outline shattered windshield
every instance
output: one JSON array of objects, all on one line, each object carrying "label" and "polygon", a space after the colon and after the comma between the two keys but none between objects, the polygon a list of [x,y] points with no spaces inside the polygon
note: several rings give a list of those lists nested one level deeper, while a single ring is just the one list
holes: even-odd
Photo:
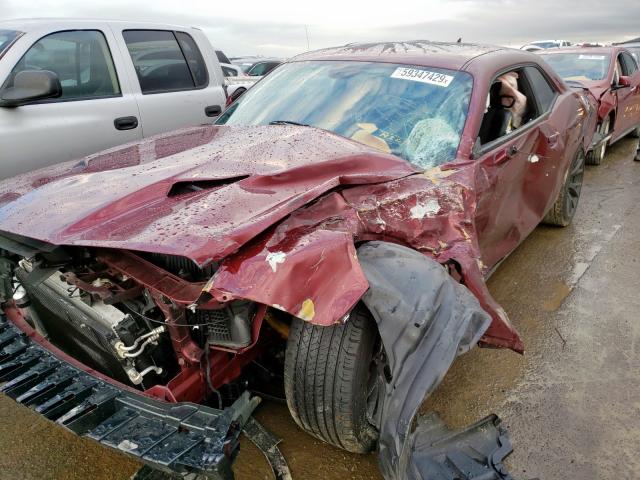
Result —
[{"label": "shattered windshield", "polygon": [[4,30],[0,29],[0,58],[5,52],[12,44],[22,33],[17,31],[9,30]]},{"label": "shattered windshield", "polygon": [[422,168],[429,168],[455,159],[466,117],[472,88],[472,77],[464,72],[428,67],[412,67],[395,64],[343,61],[290,62],[281,66],[251,89],[225,112],[216,123],[234,125],[260,125],[289,123],[322,128],[388,153],[393,153]]},{"label": "shattered windshield", "polygon": [[551,54],[543,55],[545,60],[564,80],[583,81],[597,81],[602,80],[607,76],[610,62],[610,56],[605,54],[571,53],[564,53],[562,54]]}]

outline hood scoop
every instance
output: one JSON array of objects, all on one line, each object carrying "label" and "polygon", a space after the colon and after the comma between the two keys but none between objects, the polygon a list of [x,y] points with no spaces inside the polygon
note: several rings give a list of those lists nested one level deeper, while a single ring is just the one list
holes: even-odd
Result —
[{"label": "hood scoop", "polygon": [[169,198],[177,197],[193,193],[198,192],[215,190],[221,188],[248,178],[251,175],[242,175],[233,177],[221,179],[191,180],[177,182],[172,185],[167,194]]}]

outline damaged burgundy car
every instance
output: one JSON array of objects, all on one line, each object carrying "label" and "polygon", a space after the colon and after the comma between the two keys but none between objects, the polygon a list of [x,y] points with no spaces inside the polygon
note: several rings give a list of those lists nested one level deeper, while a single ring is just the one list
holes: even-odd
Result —
[{"label": "damaged burgundy car", "polygon": [[636,60],[629,50],[622,47],[597,47],[593,48],[574,48],[540,52],[546,61],[564,80],[572,88],[584,90],[587,100],[597,112],[597,123],[590,130],[594,132],[591,148],[586,157],[586,164],[599,165],[603,160],[608,146],[629,134],[636,138],[640,137],[640,71]]},{"label": "damaged burgundy car", "polygon": [[[66,427],[167,470],[229,477],[240,431],[255,406],[246,372],[256,361],[280,365],[287,402],[297,425],[320,439],[355,453],[379,449],[381,469],[387,478],[412,478],[423,469],[449,471],[462,454],[443,461],[425,432],[411,426],[423,398],[434,390],[456,357],[478,344],[524,352],[523,342],[484,284],[495,267],[540,223],[567,226],[576,212],[584,166],[587,107],[536,55],[521,51],[474,45],[422,43],[356,44],[302,55],[278,67],[230,107],[216,124],[182,130],[11,179],[0,184],[0,296],[5,316],[0,327],[0,379],[7,394]],[[476,443],[461,472],[494,470],[506,443],[500,434],[483,461]],[[481,436],[490,431],[479,424],[474,431]],[[228,399],[230,390],[237,391],[235,404]]]}]

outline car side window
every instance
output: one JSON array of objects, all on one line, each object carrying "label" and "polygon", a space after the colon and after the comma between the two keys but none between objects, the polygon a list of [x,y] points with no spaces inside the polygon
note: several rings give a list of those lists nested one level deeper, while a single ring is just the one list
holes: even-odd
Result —
[{"label": "car side window", "polygon": [[272,69],[281,64],[278,62],[263,62],[256,64],[250,68],[246,75],[253,76],[262,76],[268,74]]},{"label": "car side window", "polygon": [[186,59],[190,70],[193,76],[196,87],[205,87],[208,83],[208,75],[205,63],[201,53],[197,45],[191,36],[184,32],[174,32],[184,55]]},{"label": "car side window", "polygon": [[521,68],[499,74],[493,81],[488,94],[485,113],[481,125],[478,140],[482,146],[495,141],[502,137],[507,135],[521,127],[539,115],[538,108],[529,84],[525,78],[524,69]]},{"label": "car side window", "polygon": [[202,56],[190,36],[181,32],[157,30],[124,30],[123,36],[135,68],[140,85],[143,94],[151,94],[194,89],[205,87],[208,81],[206,68]]},{"label": "car side window", "polygon": [[624,75],[630,76],[634,74],[638,70],[638,66],[634,58],[629,54],[623,51],[622,56],[624,71]]},{"label": "car side window", "polygon": [[58,76],[62,87],[62,96],[52,100],[45,100],[50,103],[68,100],[82,100],[119,96],[121,92],[117,74],[107,42],[102,32],[95,30],[79,30],[58,32],[45,36],[33,44],[16,65],[2,88],[8,88],[13,86],[13,80],[18,72],[29,70],[45,70],[53,72]]},{"label": "car side window", "polygon": [[617,55],[616,59],[612,84],[616,86],[619,82],[619,79],[622,74],[623,76],[623,72],[621,55]]},{"label": "car side window", "polygon": [[267,69],[268,65],[266,62],[262,62],[254,65],[247,71],[247,75],[252,76],[262,76]]},{"label": "car side window", "polygon": [[538,103],[539,110],[539,114],[542,114],[548,111],[551,107],[556,96],[556,92],[547,79],[539,69],[535,67],[525,67],[525,73],[529,82],[534,96]]}]

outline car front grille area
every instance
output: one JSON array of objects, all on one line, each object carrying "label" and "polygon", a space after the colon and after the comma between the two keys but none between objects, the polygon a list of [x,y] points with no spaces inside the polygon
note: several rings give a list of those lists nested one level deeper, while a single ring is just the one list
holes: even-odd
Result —
[{"label": "car front grille area", "polygon": [[146,256],[150,262],[181,278],[191,281],[205,281],[209,279],[214,275],[218,268],[218,263],[213,263],[204,268],[200,268],[198,265],[188,258],[182,256],[172,255],[167,255],[155,253],[151,253]]},{"label": "car front grille area", "polygon": [[191,474],[213,479],[232,480],[231,462],[238,452],[240,434],[244,423],[258,403],[246,392],[231,406],[223,411],[191,403],[166,403],[139,395],[102,380],[60,359],[34,342],[0,312],[0,392],[38,413],[77,434],[97,441],[103,445],[135,457],[144,462],[182,475]]},{"label": "car front grille area", "polygon": [[104,327],[94,318],[90,307],[80,309],[77,302],[73,302],[70,296],[65,297],[51,288],[46,283],[30,284],[28,278],[28,274],[24,270],[18,269],[15,274],[29,295],[33,308],[44,326],[51,341],[60,348],[83,363],[123,383],[128,383],[128,378],[121,364],[117,359],[109,341],[114,339],[114,332]]},{"label": "car front grille area", "polygon": [[248,346],[251,342],[251,324],[255,315],[255,303],[247,301],[235,301],[228,305],[224,309],[187,311],[187,319],[192,328],[192,335],[195,341],[202,347],[207,343],[211,345],[232,348],[242,348]]}]

